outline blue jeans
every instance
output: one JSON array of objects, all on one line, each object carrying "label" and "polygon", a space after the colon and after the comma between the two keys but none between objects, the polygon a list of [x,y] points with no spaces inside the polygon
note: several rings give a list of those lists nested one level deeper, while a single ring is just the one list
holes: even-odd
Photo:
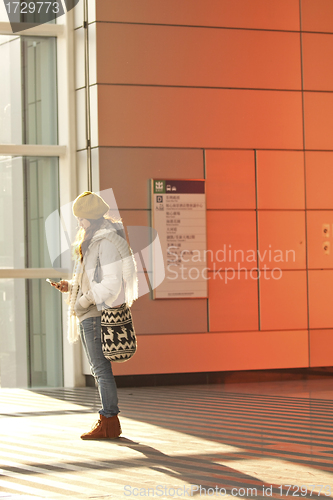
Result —
[{"label": "blue jeans", "polygon": [[84,319],[80,324],[80,329],[81,339],[91,368],[91,372],[97,383],[102,405],[102,409],[98,412],[105,417],[110,417],[119,414],[117,391],[115,380],[112,371],[111,362],[105,358],[102,351],[101,336],[101,316]]}]

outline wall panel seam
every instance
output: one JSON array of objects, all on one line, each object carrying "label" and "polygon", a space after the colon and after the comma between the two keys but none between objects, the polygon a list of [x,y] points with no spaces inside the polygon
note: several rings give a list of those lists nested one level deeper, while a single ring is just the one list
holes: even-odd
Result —
[{"label": "wall panel seam", "polygon": [[[105,24],[128,25],[157,26],[168,27],[191,28],[211,29],[218,30],[227,30],[250,31],[262,32],[283,33],[299,33],[301,32],[307,34],[329,35],[333,35],[333,31],[300,30],[300,29],[295,30],[267,28],[252,28],[246,27],[224,26],[195,25],[178,24],[158,23],[150,23],[123,21],[115,21],[95,20],[88,23],[89,25],[96,24]],[[82,28],[83,26],[76,26],[75,30]]]},{"label": "wall panel seam", "polygon": [[[257,247],[256,258],[257,269],[260,269],[259,264],[258,258],[259,244],[259,231],[258,196],[258,183],[257,160],[257,151],[255,150],[253,151],[254,157],[255,181],[255,201],[256,205],[255,209],[256,219],[256,243]],[[261,318],[260,295],[260,280],[258,275],[257,286],[258,308],[258,326],[259,332],[261,329]]]},{"label": "wall panel seam", "polygon": [[[92,149],[124,149],[122,150],[131,149],[144,149],[167,150],[171,150],[202,151],[203,148],[198,146],[199,147],[173,146],[135,146],[131,145],[125,146],[103,145],[92,146]],[[256,151],[267,151],[298,152],[333,152],[333,150],[315,149],[298,149],[260,148],[256,148]],[[254,151],[248,147],[241,148],[233,147],[228,148],[218,147],[205,147],[204,149],[207,151]],[[77,150],[77,151],[82,151],[86,149]]]},{"label": "wall panel seam", "polygon": [[[227,334],[244,333],[248,333],[249,335],[257,333],[272,333],[276,332],[280,333],[291,332],[307,332],[307,328],[287,328],[283,329],[270,330],[268,329],[262,330],[248,330],[250,329],[242,330],[223,330],[195,332],[181,332],[159,333],[136,333],[139,335],[144,335],[148,336],[155,335],[190,335],[215,334],[213,335],[220,334],[224,335]],[[315,328],[311,330],[332,330],[332,328]]]},{"label": "wall panel seam", "polygon": [[306,286],[307,308],[307,318],[308,340],[308,366],[311,367],[310,339],[309,326],[310,328],[310,310],[309,283],[309,263],[308,246],[309,244],[307,228],[308,227],[307,212],[306,180],[306,162],[305,147],[306,143],[305,130],[305,110],[304,87],[304,71],[303,50],[302,27],[302,0],[299,0],[300,24],[300,53],[301,75],[302,99],[302,115],[303,137],[303,145],[304,153],[303,151],[304,181],[304,192],[305,214],[305,248],[306,270]]},{"label": "wall panel seam", "polygon": [[[234,90],[238,91],[275,92],[285,92],[302,93],[302,88],[297,89],[279,88],[268,88],[246,87],[235,87],[223,86],[219,87],[213,86],[204,86],[176,85],[160,84],[138,83],[128,83],[96,82],[98,83],[91,84],[90,87],[97,85],[106,87],[110,86],[111,87],[115,86],[122,87],[141,87],[164,88],[175,88],[196,89],[219,90]],[[313,93],[333,93],[333,91],[325,91],[309,90],[306,92]]]},{"label": "wall panel seam", "polygon": [[[207,286],[207,292],[208,290],[207,297],[207,309],[206,313],[207,323],[207,330],[209,333],[210,329],[210,321],[209,294],[209,290]],[[207,174],[206,157],[206,153],[204,148],[202,152],[203,154],[203,174],[205,181],[207,180]],[[207,222],[207,200],[206,183],[205,184],[206,205],[206,247],[208,250],[208,241]]]},{"label": "wall panel seam", "polygon": [[[283,212],[288,211],[286,212],[294,211],[299,212],[303,212],[306,210],[303,208],[273,208],[257,208],[259,209],[253,208],[241,208],[243,207],[235,208],[226,208],[220,207],[222,208],[208,208],[207,211],[254,211],[258,210],[260,212],[270,212],[268,211],[275,212]],[[315,210],[327,210],[325,209],[312,209]],[[330,210],[333,210],[333,206],[332,209]]]},{"label": "wall panel seam", "polygon": [[105,24],[128,25],[153,26],[171,27],[186,28],[213,29],[211,30],[227,30],[250,31],[262,32],[285,33],[299,33],[300,30],[272,29],[274,28],[254,28],[244,27],[222,26],[199,25],[183,24],[155,23],[141,22],[117,21],[104,21],[97,20],[92,22],[88,24]]},{"label": "wall panel seam", "polygon": [[[285,92],[305,94],[305,93],[312,94],[333,94],[333,90],[309,89],[304,90],[302,87],[293,89],[291,88],[273,88],[245,87],[215,86],[200,86],[160,84],[140,83],[109,82],[96,82],[89,85],[89,88],[96,86],[113,87],[113,86],[122,87],[140,87],[163,88],[199,89],[216,90],[227,90],[244,91],[267,92]],[[74,90],[79,90],[85,87],[79,87]]]}]

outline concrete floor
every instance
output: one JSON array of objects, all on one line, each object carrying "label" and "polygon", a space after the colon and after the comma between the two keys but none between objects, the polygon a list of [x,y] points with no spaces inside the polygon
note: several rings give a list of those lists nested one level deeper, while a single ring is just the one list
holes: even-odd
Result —
[{"label": "concrete floor", "polygon": [[119,395],[123,433],[121,439],[105,441],[82,441],[79,437],[82,432],[89,430],[98,417],[99,397],[95,388],[35,390],[0,389],[0,499],[86,499],[163,498],[258,498],[333,497],[333,379],[320,379],[307,381],[214,385],[120,389]]}]

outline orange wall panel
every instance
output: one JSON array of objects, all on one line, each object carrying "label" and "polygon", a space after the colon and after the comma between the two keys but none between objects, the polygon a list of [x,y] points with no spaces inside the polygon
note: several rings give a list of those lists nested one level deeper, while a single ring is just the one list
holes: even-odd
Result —
[{"label": "orange wall panel", "polygon": [[217,268],[238,268],[238,263],[243,267],[249,269],[258,267],[255,260],[253,263],[253,254],[256,254],[257,245],[256,244],[256,218],[255,211],[244,211],[229,210],[225,211],[207,211],[207,247],[212,254],[208,254],[208,264],[211,269],[215,262]]},{"label": "orange wall panel", "polygon": [[302,30],[307,31],[324,32],[333,33],[333,4],[331,0],[301,0],[302,24]]},{"label": "orange wall panel", "polygon": [[333,209],[333,152],[315,152],[309,151],[305,153],[306,163],[306,189],[307,209]]},{"label": "orange wall panel", "polygon": [[256,209],[255,192],[255,174],[254,151],[208,150],[205,153],[206,186],[207,208],[212,209],[234,208],[243,209]]},{"label": "orange wall panel", "polygon": [[258,209],[305,209],[304,164],[304,156],[303,152],[293,151],[257,151],[257,175]]},{"label": "orange wall panel", "polygon": [[[120,210],[120,216],[123,223],[126,229],[132,226],[150,226],[150,210],[143,210],[137,209],[135,210]],[[134,249],[133,245],[135,242],[130,243]]]},{"label": "orange wall panel", "polygon": [[312,330],[309,332],[310,336],[310,367],[329,366],[333,366],[333,332],[332,328],[327,330]]},{"label": "orange wall panel", "polygon": [[248,90],[233,90],[132,86],[98,85],[99,146],[199,147],[214,148],[248,148],[297,149],[302,148],[302,105],[301,94],[297,92],[262,91]]},{"label": "orange wall panel", "polygon": [[306,149],[321,150],[333,150],[333,94],[324,92],[304,92],[304,99],[305,131],[305,145]]},{"label": "orange wall panel", "polygon": [[183,149],[125,148],[118,148],[99,148],[100,184],[101,189],[112,188],[118,205],[119,209],[150,209],[149,179],[153,178],[160,179],[176,179],[180,178],[199,179],[204,179],[204,164],[203,151],[198,149]]},{"label": "orange wall panel", "polygon": [[266,211],[260,210],[258,216],[258,234],[260,258],[260,268],[266,267],[270,269],[276,268],[287,269],[306,269],[306,257],[305,252],[306,248],[305,231],[305,211]]},{"label": "orange wall panel", "polygon": [[[147,293],[133,305],[133,315],[139,339],[139,350],[131,362],[114,366],[116,375],[307,367],[311,356],[311,367],[333,364],[333,307],[333,130],[333,0],[168,0],[96,0],[97,55],[97,85],[92,87],[98,98],[98,123],[94,124],[93,146],[99,148],[101,190],[112,186],[126,225],[149,225],[149,178],[206,178],[208,248],[214,255],[208,265],[219,272],[208,272],[209,299],[151,301]],[[322,223],[330,224],[331,254],[324,255]],[[261,269],[265,266],[283,269],[273,273]],[[252,249],[252,259],[241,259],[241,249],[246,257]],[[301,87],[301,75],[304,87],[304,117]],[[300,3],[302,14],[302,39],[300,33]],[[256,244],[263,260],[257,262]],[[286,255],[287,250],[295,250],[295,262],[292,254]],[[238,250],[237,254],[229,256],[229,250]],[[306,271],[306,251],[310,270]],[[301,54],[303,59],[303,76],[301,72]]]},{"label": "orange wall panel", "polygon": [[304,33],[302,37],[303,69],[304,90],[324,90],[333,91],[333,69],[331,64],[333,57],[333,38],[331,34],[324,34]]},{"label": "orange wall panel", "polygon": [[158,0],[96,0],[97,21],[128,22],[137,23],[210,26],[286,30],[299,30],[299,0],[254,0],[212,0],[181,0],[170,0],[166,1]]},{"label": "orange wall panel", "polygon": [[266,279],[263,272],[259,279],[260,289],[260,306],[261,330],[292,329],[307,329],[307,294],[306,271],[282,271],[281,278],[279,272],[275,271],[273,275],[270,271],[266,271]]},{"label": "orange wall panel", "polygon": [[208,283],[209,289],[209,328],[210,332],[221,331],[258,330],[258,296],[257,273],[255,272],[227,270],[215,273],[209,272],[209,279]]},{"label": "orange wall panel", "polygon": [[[300,46],[300,37],[297,33],[226,29],[212,29],[192,27],[97,23],[98,60],[97,64],[98,72],[97,83],[149,85],[162,85],[247,88],[301,89]],[[104,64],[107,58],[109,64]]]},{"label": "orange wall panel", "polygon": [[[308,210],[307,215],[308,261],[309,268],[333,268],[333,211],[314,211]],[[323,247],[324,243],[329,243],[330,247],[330,253],[326,254]],[[328,225],[329,232],[326,236],[323,230],[323,225]]]},{"label": "orange wall panel", "polygon": [[175,334],[191,332],[203,332],[207,331],[207,299],[185,299],[179,300],[175,299],[161,300],[152,300],[148,294],[139,297],[132,307],[133,319],[137,334],[141,335],[150,334],[161,334],[170,333]]},{"label": "orange wall panel", "polygon": [[179,335],[143,336],[139,337],[138,351],[128,363],[114,363],[113,370],[115,375],[200,372],[239,370],[274,369],[308,366],[308,331],[246,332],[214,333]]},{"label": "orange wall panel", "polygon": [[309,325],[311,329],[332,328],[333,326],[333,270],[309,270]]}]

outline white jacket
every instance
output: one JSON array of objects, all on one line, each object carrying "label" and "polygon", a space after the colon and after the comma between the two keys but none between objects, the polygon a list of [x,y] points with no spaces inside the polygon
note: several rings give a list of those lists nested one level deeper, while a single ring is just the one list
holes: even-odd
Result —
[{"label": "white jacket", "polygon": [[86,308],[95,303],[99,310],[104,302],[109,307],[115,301],[120,293],[122,286],[122,259],[115,245],[105,237],[107,231],[116,231],[112,228],[107,228],[96,232],[83,258],[83,272],[80,278],[79,283],[82,294],[78,301],[81,307]]}]

